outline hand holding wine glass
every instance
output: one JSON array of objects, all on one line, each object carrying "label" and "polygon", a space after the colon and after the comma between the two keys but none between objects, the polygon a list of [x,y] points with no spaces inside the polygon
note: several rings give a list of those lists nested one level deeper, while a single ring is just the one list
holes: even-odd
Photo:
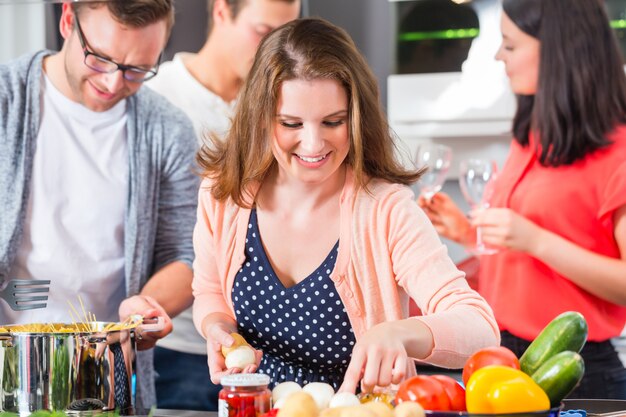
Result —
[{"label": "hand holding wine glass", "polygon": [[425,199],[430,200],[442,187],[447,175],[452,159],[452,150],[449,146],[431,143],[427,143],[419,146],[416,155],[416,167],[419,169],[426,167],[427,171],[422,175],[419,181],[420,193]]},{"label": "hand holding wine glass", "polygon": [[[461,190],[466,200],[470,205],[473,210],[480,209],[485,209],[489,207],[489,201],[493,192],[493,187],[497,172],[497,167],[495,162],[490,160],[476,159],[467,159],[460,162],[459,182]],[[476,231],[476,246],[470,252],[477,255],[490,255],[496,253],[497,249],[486,246],[482,240],[480,226]]]}]

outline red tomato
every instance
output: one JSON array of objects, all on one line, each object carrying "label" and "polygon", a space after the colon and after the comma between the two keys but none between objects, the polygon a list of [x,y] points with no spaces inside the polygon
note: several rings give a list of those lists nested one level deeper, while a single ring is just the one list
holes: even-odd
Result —
[{"label": "red tomato", "polygon": [[425,410],[440,410],[445,411],[450,410],[450,401],[446,392],[442,384],[437,380],[425,375],[418,375],[406,380],[399,385],[395,400],[400,403],[406,401],[418,402]]},{"label": "red tomato", "polygon": [[445,375],[432,375],[431,378],[435,379],[441,383],[448,396],[450,403],[450,410],[455,411],[466,411],[465,395],[465,391],[463,387],[453,378]]},{"label": "red tomato", "polygon": [[471,356],[466,363],[463,369],[462,378],[464,384],[467,385],[467,382],[472,374],[479,369],[489,365],[499,365],[511,367],[519,370],[520,368],[519,360],[513,352],[507,348],[502,346],[497,346],[480,349]]}]

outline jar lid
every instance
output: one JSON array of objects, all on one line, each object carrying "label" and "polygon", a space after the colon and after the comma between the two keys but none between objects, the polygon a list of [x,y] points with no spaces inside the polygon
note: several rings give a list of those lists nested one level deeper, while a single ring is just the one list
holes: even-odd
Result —
[{"label": "jar lid", "polygon": [[254,386],[269,385],[270,381],[270,376],[263,374],[234,374],[230,375],[222,376],[220,383],[225,386],[232,386],[247,387]]}]

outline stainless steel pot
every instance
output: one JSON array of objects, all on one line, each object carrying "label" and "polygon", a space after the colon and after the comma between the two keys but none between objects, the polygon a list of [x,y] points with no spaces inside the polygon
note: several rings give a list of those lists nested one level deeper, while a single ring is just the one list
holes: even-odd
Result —
[{"label": "stainless steel pot", "polygon": [[146,320],[137,327],[120,330],[105,331],[109,323],[100,322],[88,324],[93,331],[31,333],[16,331],[17,326],[3,326],[7,333],[0,333],[0,411],[16,412],[21,416],[27,416],[32,412],[38,410],[63,411],[70,415],[92,415],[103,411],[116,410],[123,415],[134,415],[135,391],[135,368],[136,340],[142,332],[160,330],[162,326],[160,320],[150,326]]}]

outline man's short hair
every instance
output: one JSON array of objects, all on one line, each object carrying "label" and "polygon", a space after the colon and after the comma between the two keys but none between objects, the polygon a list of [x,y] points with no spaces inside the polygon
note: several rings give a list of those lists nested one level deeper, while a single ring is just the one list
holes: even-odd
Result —
[{"label": "man's short hair", "polygon": [[75,2],[73,5],[75,12],[79,13],[82,8],[87,7],[94,9],[101,7],[106,6],[115,20],[128,27],[137,28],[145,27],[160,21],[165,20],[167,24],[168,35],[174,23],[174,9],[173,0],[109,0],[107,1],[83,2]]}]

